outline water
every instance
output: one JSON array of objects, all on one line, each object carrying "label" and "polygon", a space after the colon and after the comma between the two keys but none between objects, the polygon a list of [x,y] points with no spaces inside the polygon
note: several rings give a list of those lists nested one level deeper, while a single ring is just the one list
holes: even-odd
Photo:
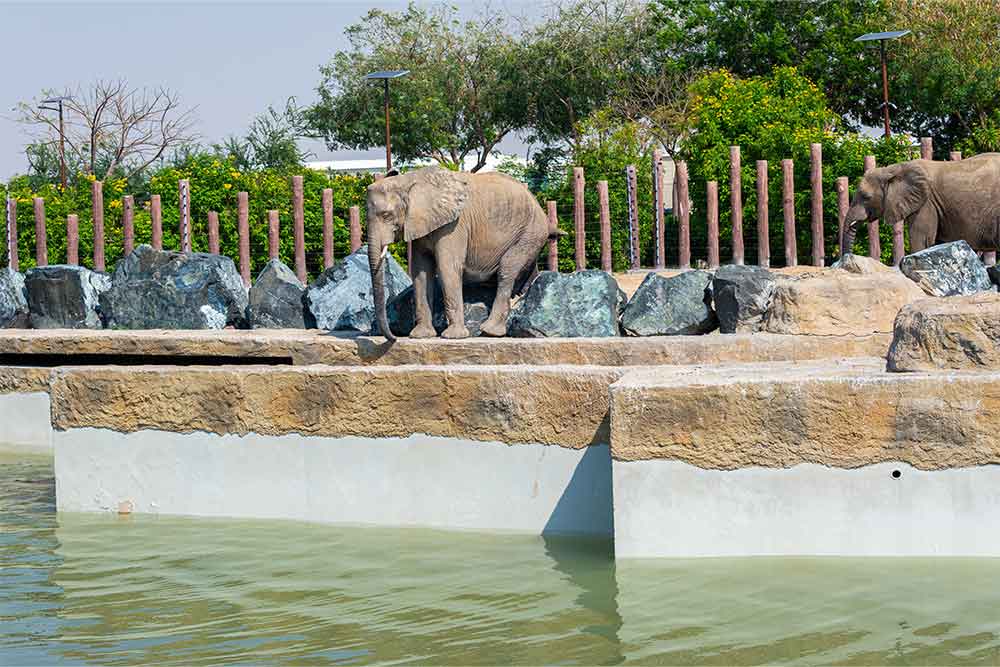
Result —
[{"label": "water", "polygon": [[0,664],[215,664],[219,663],[374,664],[676,664],[680,665],[819,664],[1000,664],[1000,559],[725,559],[613,563],[608,544],[502,535],[307,525],[287,522],[139,517],[55,515],[51,463],[43,458],[0,458]]}]

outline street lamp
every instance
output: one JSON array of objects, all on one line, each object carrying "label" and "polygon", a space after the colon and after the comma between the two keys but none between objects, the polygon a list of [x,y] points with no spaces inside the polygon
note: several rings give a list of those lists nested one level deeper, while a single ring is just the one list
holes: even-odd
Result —
[{"label": "street lamp", "polygon": [[889,106],[886,50],[885,41],[897,39],[906,35],[910,34],[911,30],[900,30],[898,31],[892,31],[876,33],[868,33],[857,38],[853,41],[860,42],[879,41],[880,47],[882,79],[883,95],[884,129],[885,137],[891,137],[889,117]]},{"label": "street lamp", "polygon": [[389,85],[389,81],[392,79],[400,78],[409,74],[409,70],[390,70],[370,73],[363,78],[369,80],[382,80],[384,84],[384,103],[386,143],[386,173],[388,174],[392,169],[391,142],[390,126]]},{"label": "street lamp", "polygon": [[[67,189],[67,179],[65,159],[64,134],[64,116],[63,109],[64,101],[72,99],[70,95],[43,99],[38,107],[39,110],[57,111],[59,115],[59,128],[60,146],[59,150],[60,158],[60,178],[63,189]],[[44,106],[47,104],[58,104],[58,107]]]}]

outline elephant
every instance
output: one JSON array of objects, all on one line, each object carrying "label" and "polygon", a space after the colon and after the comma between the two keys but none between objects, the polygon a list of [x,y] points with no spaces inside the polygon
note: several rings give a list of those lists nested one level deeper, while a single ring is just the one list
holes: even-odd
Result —
[{"label": "elephant", "polygon": [[961,161],[936,161],[917,159],[871,170],[860,179],[857,191],[846,214],[842,256],[852,248],[858,223],[883,218],[889,222],[904,220],[909,230],[911,253],[941,243],[964,240],[978,251],[996,250],[1000,237],[1000,153],[984,153]]},{"label": "elephant", "polygon": [[489,317],[481,326],[482,334],[492,336],[505,336],[511,296],[535,275],[538,254],[550,235],[548,217],[525,185],[508,176],[494,172],[469,174],[433,166],[383,178],[367,188],[368,250],[377,322],[380,332],[390,341],[396,340],[388,325],[385,299],[383,262],[390,243],[402,239],[412,242],[412,270],[415,304],[415,325],[410,335],[418,339],[437,336],[432,323],[432,281],[435,269],[441,284],[448,327],[440,334],[445,338],[464,338],[469,336],[463,317],[463,282],[480,283],[496,279],[497,289]]}]

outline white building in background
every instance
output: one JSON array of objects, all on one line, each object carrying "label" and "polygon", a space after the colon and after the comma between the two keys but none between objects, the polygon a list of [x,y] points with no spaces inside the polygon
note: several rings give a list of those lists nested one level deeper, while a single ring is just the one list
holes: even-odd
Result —
[{"label": "white building in background", "polygon": [[[385,171],[385,158],[366,158],[364,159],[345,159],[307,162],[306,166],[311,169],[333,173],[379,173]],[[498,154],[488,156],[485,166],[479,172],[486,172],[495,171],[498,165],[504,162],[513,161],[522,165],[527,164],[523,157],[515,155]],[[402,166],[409,167],[418,167],[436,164],[433,160],[427,159],[403,163]],[[466,158],[464,165],[466,171],[471,170],[477,162],[475,155]]]}]

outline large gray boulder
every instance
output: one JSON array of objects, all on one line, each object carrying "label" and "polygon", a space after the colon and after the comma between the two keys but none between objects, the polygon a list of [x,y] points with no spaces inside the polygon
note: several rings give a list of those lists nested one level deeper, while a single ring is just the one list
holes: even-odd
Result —
[{"label": "large gray boulder", "polygon": [[918,284],[928,295],[942,297],[968,295],[993,289],[987,270],[977,254],[967,242],[961,240],[948,243],[936,245],[906,256],[901,260],[900,267],[902,273]]},{"label": "large gray boulder", "polygon": [[303,298],[305,288],[291,269],[278,259],[271,259],[259,274],[249,292],[249,300],[248,317],[252,328],[307,328]]},{"label": "large gray boulder", "polygon": [[102,325],[100,300],[103,293],[111,288],[111,280],[106,274],[95,272],[80,266],[52,265],[30,269],[25,276],[25,286],[31,326],[36,329],[101,329]]},{"label": "large gray boulder", "polygon": [[627,334],[636,336],[705,334],[718,327],[718,320],[711,303],[712,299],[709,287],[713,277],[708,271],[692,270],[667,278],[650,271],[630,299],[622,315],[621,326]]},{"label": "large gray boulder", "polygon": [[157,250],[148,245],[140,245],[119,263],[113,275],[111,289],[101,296],[101,309],[107,327],[118,329],[221,329],[229,325],[245,329],[248,300],[247,290],[232,260],[227,257],[205,253],[187,253]]},{"label": "large gray boulder", "polygon": [[508,335],[519,337],[608,337],[620,335],[619,320],[626,301],[626,296],[612,276],[600,270],[588,270],[572,273],[542,272],[512,310],[508,323]]},{"label": "large gray boulder", "polygon": [[[375,316],[372,286],[367,254],[367,244],[325,271],[320,276],[306,291],[304,301],[308,314],[313,318],[317,327],[321,329],[367,333],[371,331]],[[386,299],[387,303],[413,284],[410,278],[391,254],[387,254],[384,261]]]},{"label": "large gray boulder", "polygon": [[[481,324],[488,319],[496,293],[496,284],[467,284],[463,286],[464,317],[465,325],[472,337],[479,336]],[[412,285],[390,301],[387,310],[387,315],[392,332],[398,336],[409,336],[415,325],[415,303]],[[439,280],[432,280],[434,288],[432,311],[432,324],[439,335],[448,325],[444,305],[443,293]]]},{"label": "large gray boulder", "polygon": [[29,313],[25,285],[25,279],[23,275],[6,267],[0,270],[0,328],[25,328],[29,326]]},{"label": "large gray boulder", "polygon": [[714,304],[722,333],[752,332],[760,331],[763,325],[764,316],[769,308],[776,286],[775,276],[766,269],[758,266],[726,265],[716,271],[712,284]]}]

